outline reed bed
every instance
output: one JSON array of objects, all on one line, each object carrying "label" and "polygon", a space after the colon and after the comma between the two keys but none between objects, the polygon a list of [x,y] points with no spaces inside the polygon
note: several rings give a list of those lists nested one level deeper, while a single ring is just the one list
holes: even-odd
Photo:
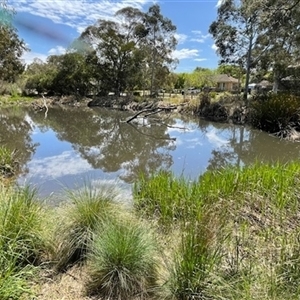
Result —
[{"label": "reed bed", "polygon": [[[300,188],[299,184],[300,168],[299,163],[264,165],[257,164],[241,169],[230,168],[205,173],[196,180],[191,182],[167,172],[160,172],[148,178],[143,177],[134,185],[135,207],[142,216],[154,221],[168,234],[179,230],[183,236],[173,251],[175,256],[171,265],[165,291],[168,299],[287,299],[297,299],[299,292],[298,284],[300,279],[298,264],[299,258],[299,202]],[[200,216],[206,214],[204,225]],[[198,250],[209,249],[204,254]]]}]

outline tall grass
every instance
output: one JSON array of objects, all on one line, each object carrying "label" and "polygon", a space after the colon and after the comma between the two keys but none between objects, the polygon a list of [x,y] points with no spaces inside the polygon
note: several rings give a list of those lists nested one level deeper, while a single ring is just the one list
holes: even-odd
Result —
[{"label": "tall grass", "polygon": [[37,201],[36,192],[28,187],[22,188],[16,188],[0,186],[0,299],[21,299],[21,295],[31,293],[28,281],[29,278],[33,278],[34,273],[34,265],[38,265],[42,262],[46,255],[50,251],[50,247],[47,241],[46,234],[45,215],[41,206]]},{"label": "tall grass", "polygon": [[88,294],[96,294],[100,295],[106,299],[145,299],[154,292],[156,285],[157,274],[155,254],[156,244],[147,227],[145,227],[133,220],[107,222],[94,239],[92,250],[90,256],[89,270],[90,280],[87,285]]},{"label": "tall grass", "polygon": [[175,224],[179,220],[193,217],[205,205],[216,205],[221,199],[234,199],[237,204],[243,205],[246,201],[250,204],[249,199],[255,204],[258,195],[264,196],[273,207],[282,208],[287,207],[297,209],[298,205],[298,197],[300,190],[300,168],[298,163],[292,163],[285,165],[278,164],[270,165],[262,165],[258,163],[250,167],[246,167],[242,170],[233,167],[220,170],[207,172],[200,176],[198,180],[192,182],[181,177],[177,178],[174,174],[162,171],[156,174],[147,179],[144,177],[140,177],[133,187],[134,203],[136,210],[148,217],[156,217],[162,225],[171,226]]},{"label": "tall grass", "polygon": [[44,236],[46,231],[43,218],[45,214],[41,206],[37,201],[36,192],[28,187],[17,189],[2,187],[0,193],[0,251],[2,251],[8,255],[12,254],[17,257],[18,266],[22,267],[28,264],[38,264],[42,259],[44,253],[48,251]]},{"label": "tall grass", "polygon": [[55,255],[56,262],[56,266],[59,271],[67,268],[78,262],[84,261],[86,258],[87,251],[94,232],[104,220],[115,217],[117,211],[114,202],[117,197],[117,189],[113,186],[103,186],[98,189],[94,188],[87,184],[81,189],[72,191],[72,190],[67,191],[67,195],[69,203],[63,210],[63,214],[61,218],[62,223],[60,223],[57,229],[57,251]]},{"label": "tall grass", "polygon": [[25,297],[29,295],[33,296],[33,292],[31,290],[29,280],[31,280],[35,277],[37,273],[32,266],[29,265],[23,268],[16,267],[18,263],[15,253],[11,253],[7,254],[0,250],[0,299],[5,300],[11,300],[26,299]]},{"label": "tall grass", "polygon": [[219,265],[221,261],[221,248],[222,244],[221,237],[221,225],[219,217],[207,210],[198,214],[198,217],[183,223],[181,230],[181,239],[178,247],[175,252],[173,262],[171,266],[169,278],[164,286],[164,299],[171,299],[186,300],[193,299],[211,299],[211,295],[210,291],[212,278],[211,274]]},{"label": "tall grass", "polygon": [[[289,295],[289,299],[296,299],[300,294],[298,287],[300,280],[300,272],[298,266],[298,260],[300,245],[298,237],[300,221],[299,213],[300,179],[300,164],[295,162],[287,164],[262,165],[258,163],[242,169],[232,168],[206,172],[196,180],[191,182],[170,173],[162,172],[152,176],[147,180],[142,177],[135,185],[133,189],[135,208],[144,216],[151,219],[158,220],[158,224],[169,229],[168,234],[172,234],[179,229],[183,235],[181,241],[175,249],[175,260],[170,263],[173,267],[170,278],[166,285],[169,292],[168,297],[174,299],[203,299],[207,298],[220,299],[228,298],[233,299],[285,299],[283,295]],[[221,232],[218,223],[210,222],[204,222],[205,226],[199,220],[199,215],[213,211],[214,220],[226,220]],[[223,238],[205,238],[209,232],[219,232]],[[211,240],[210,250],[205,253],[205,245],[205,240]]]}]

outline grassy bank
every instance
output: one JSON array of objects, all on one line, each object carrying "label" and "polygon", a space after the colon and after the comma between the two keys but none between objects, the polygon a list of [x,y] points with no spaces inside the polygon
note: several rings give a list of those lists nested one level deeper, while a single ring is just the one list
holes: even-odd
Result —
[{"label": "grassy bank", "polygon": [[226,169],[206,173],[194,181],[178,178],[167,172],[161,172],[148,178],[140,177],[133,188],[134,206],[130,209],[116,202],[117,189],[105,186],[96,190],[87,185],[81,191],[67,191],[67,201],[59,207],[51,208],[41,202],[31,188],[0,187],[0,262],[1,266],[0,287],[0,299],[7,299],[199,299],[299,299],[300,263],[299,225],[300,163],[292,163],[285,165],[256,165],[242,169]]}]

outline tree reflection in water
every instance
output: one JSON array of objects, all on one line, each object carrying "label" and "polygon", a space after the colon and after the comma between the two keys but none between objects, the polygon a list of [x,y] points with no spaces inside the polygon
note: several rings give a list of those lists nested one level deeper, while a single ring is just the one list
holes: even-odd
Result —
[{"label": "tree reflection in water", "polygon": [[2,108],[0,111],[0,143],[5,146],[11,151],[16,150],[16,158],[19,165],[20,169],[24,173],[28,171],[25,166],[31,158],[35,151],[37,145],[33,144],[31,136],[33,129],[27,117],[26,111],[17,107],[12,108]]},{"label": "tree reflection in water", "polygon": [[96,169],[100,169],[106,172],[116,172],[122,169],[126,171],[119,177],[127,183],[132,183],[140,173],[149,174],[161,168],[168,169],[174,161],[168,151],[174,149],[175,145],[166,130],[166,126],[159,123],[154,123],[150,127],[146,126],[139,127],[137,131],[134,126],[123,121],[128,117],[128,113],[117,111],[102,109],[67,109],[55,108],[49,110],[47,120],[42,113],[31,113],[30,115],[33,121],[44,128],[51,128],[60,140],[70,142],[75,150],[79,152],[82,158],[89,162]]}]

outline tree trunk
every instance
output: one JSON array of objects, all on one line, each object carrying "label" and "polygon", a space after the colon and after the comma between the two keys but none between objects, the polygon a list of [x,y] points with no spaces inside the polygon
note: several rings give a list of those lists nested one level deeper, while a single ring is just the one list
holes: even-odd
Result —
[{"label": "tree trunk", "polygon": [[278,90],[279,82],[279,78],[278,73],[275,68],[274,73],[274,77],[273,90],[272,88],[273,93],[277,94]]},{"label": "tree trunk", "polygon": [[245,102],[246,105],[248,105],[248,90],[250,77],[251,63],[252,54],[253,40],[253,34],[251,34],[249,42],[249,46],[247,55],[246,72],[246,79],[244,89],[243,98]]},{"label": "tree trunk", "polygon": [[150,91],[150,96],[153,95],[154,91],[153,93],[154,84],[155,74],[156,56],[156,51],[155,47],[156,39],[156,31],[154,31],[153,43],[152,56],[151,73]]}]

